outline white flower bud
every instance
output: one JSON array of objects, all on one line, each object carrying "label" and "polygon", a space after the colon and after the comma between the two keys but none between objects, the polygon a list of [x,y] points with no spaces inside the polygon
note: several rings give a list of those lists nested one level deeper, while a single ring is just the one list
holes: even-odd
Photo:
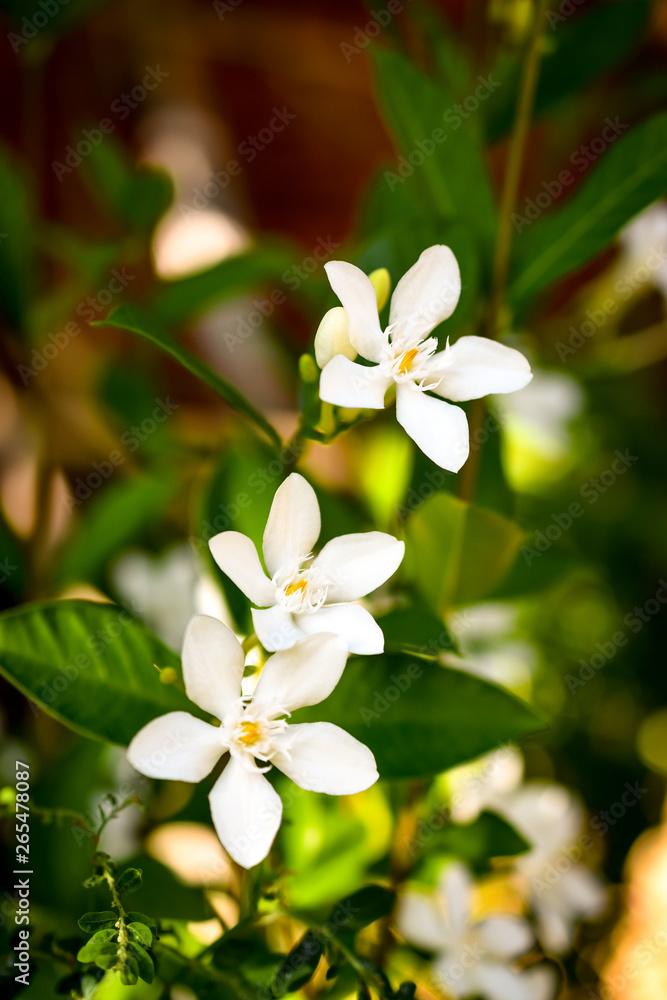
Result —
[{"label": "white flower bud", "polygon": [[349,338],[347,317],[344,308],[339,306],[331,309],[325,314],[321,321],[315,336],[314,345],[315,355],[318,366],[322,369],[335,355],[342,354],[352,361],[358,355],[351,343]]}]

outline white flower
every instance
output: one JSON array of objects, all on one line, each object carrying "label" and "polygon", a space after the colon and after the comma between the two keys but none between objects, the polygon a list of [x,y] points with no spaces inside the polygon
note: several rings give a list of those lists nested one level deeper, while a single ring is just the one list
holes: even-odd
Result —
[{"label": "white flower", "polygon": [[436,337],[425,338],[438,324],[452,314],[460,296],[461,280],[457,262],[449,247],[437,245],[424,250],[416,264],[400,279],[391,300],[389,327],[381,331],[373,285],[361,270],[348,262],[334,261],[324,264],[329,280],[347,313],[350,341],[358,354],[375,365],[370,368],[356,363],[341,354],[331,359],[322,371],[320,383],[321,400],[346,407],[383,409],[386,390],[395,382],[397,419],[421,450],[440,467],[456,473],[464,463],[470,450],[467,421],[464,410],[426,394],[428,390],[453,401],[465,401],[493,393],[507,393],[523,388],[532,378],[528,361],[517,351],[485,338],[466,336],[439,352]]},{"label": "white flower", "polygon": [[349,651],[358,654],[382,653],[384,646],[383,633],[368,611],[354,602],[377,588],[396,571],[404,555],[404,543],[387,534],[377,531],[339,536],[326,544],[314,559],[311,553],[321,531],[320,512],[315,492],[302,476],[293,472],[276,491],[263,538],[263,554],[270,577],[263,571],[253,541],[236,531],[223,532],[209,540],[210,549],[218,565],[255,605],[264,610],[252,609],[255,632],[264,647],[270,651],[289,648],[306,634],[329,632],[344,636]]},{"label": "white flower", "polygon": [[598,917],[608,903],[607,892],[599,876],[580,861],[590,843],[590,835],[584,831],[584,812],[580,803],[566,788],[552,783],[533,781],[522,786],[498,803],[497,810],[531,845],[531,850],[515,858],[515,868],[537,919],[539,936],[547,951],[554,954],[564,954],[571,946],[577,921]]},{"label": "white flower", "polygon": [[157,556],[138,550],[129,552],[119,558],[112,569],[112,581],[121,596],[133,605],[147,625],[172,649],[180,648],[188,622],[196,612],[208,613],[226,622],[231,618],[220,591],[211,578],[202,573],[192,548],[188,543],[178,543]]},{"label": "white flower", "polygon": [[285,717],[298,708],[317,704],[331,693],[341,676],[346,662],[346,645],[337,635],[325,634],[304,638],[290,650],[278,653],[268,659],[251,698],[240,696],[245,654],[232,632],[216,619],[197,615],[188,626],[183,647],[183,674],[188,698],[221,721],[219,728],[182,711],[169,713],[148,723],[129,744],[128,759],[134,768],[149,777],[198,783],[207,776],[224,753],[231,757],[209,796],[213,821],[222,845],[239,864],[248,869],[266,858],[281,822],[282,801],[263,773],[274,765],[303,789],[335,795],[355,794],[369,787],[379,778],[372,751],[337,726],[328,723],[288,724]]},{"label": "white flower", "polygon": [[397,926],[406,939],[436,954],[432,967],[434,983],[442,992],[458,998],[481,996],[490,1000],[545,1000],[554,994],[554,981],[550,968],[541,967],[522,972],[514,970],[509,963],[528,951],[534,942],[532,931],[524,919],[506,915],[493,916],[480,921],[471,920],[472,883],[467,867],[455,862],[446,868],[435,892],[430,895],[413,892],[406,893],[400,903],[397,918]]}]

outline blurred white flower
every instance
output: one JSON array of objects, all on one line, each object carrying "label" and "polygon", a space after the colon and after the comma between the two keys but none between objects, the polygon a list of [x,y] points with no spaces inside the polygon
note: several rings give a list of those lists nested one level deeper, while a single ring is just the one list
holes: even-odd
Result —
[{"label": "blurred white flower", "polygon": [[543,966],[520,972],[509,964],[528,951],[534,943],[534,936],[527,922],[515,916],[499,915],[476,921],[471,918],[473,884],[467,867],[455,862],[446,867],[434,892],[429,895],[408,891],[400,901],[397,917],[397,927],[407,940],[436,954],[432,966],[434,984],[442,991],[456,998],[481,997],[491,1000],[546,1000],[553,995],[555,983],[551,970]]},{"label": "blurred white flower", "polygon": [[145,624],[172,649],[180,649],[188,622],[198,612],[212,615],[229,624],[230,616],[220,590],[209,577],[204,574],[198,566],[196,557],[189,543],[177,543],[156,556],[137,550],[123,555],[115,564],[112,571],[112,582],[119,595],[140,615]]},{"label": "blurred white flower", "polygon": [[454,822],[463,824],[473,822],[484,809],[501,813],[508,794],[514,791],[521,784],[524,768],[522,755],[513,747],[508,745],[482,757],[472,763],[463,765],[447,772],[446,779],[449,795],[451,817]]},{"label": "blurred white flower", "polygon": [[204,779],[226,752],[231,756],[209,795],[212,818],[223,847],[237,863],[249,869],[268,855],[282,818],[282,800],[264,775],[274,765],[303,789],[335,795],[353,795],[370,787],[379,777],[371,750],[338,727],[327,723],[288,724],[286,719],[293,710],[319,703],[332,692],[344,669],[347,653],[344,641],[332,633],[310,636],[269,658],[251,697],[240,694],[245,661],[243,649],[231,631],[216,619],[197,615],[186,632],[182,658],[185,687],[190,700],[221,721],[219,728],[182,711],[172,712],[151,721],[133,738],[127,752],[129,761],[138,772],[159,779],[198,782]]},{"label": "blurred white flower", "polygon": [[585,815],[582,805],[566,788],[552,783],[531,781],[506,796],[496,809],[531,845],[531,850],[515,858],[515,869],[537,919],[539,937],[547,951],[559,955],[568,951],[572,943],[576,923],[582,919],[592,919],[603,913],[608,901],[607,892],[600,877],[580,861],[592,844],[592,840],[584,828]]},{"label": "blurred white flower", "polygon": [[356,601],[381,585],[396,571],[402,560],[405,546],[391,535],[376,531],[340,536],[329,541],[313,560],[312,550],[320,534],[320,512],[315,492],[302,476],[292,473],[276,491],[263,538],[263,554],[271,579],[264,572],[253,542],[239,532],[227,531],[217,535],[208,542],[217,564],[259,609],[251,610],[255,631],[264,648],[270,651],[289,648],[306,634],[335,633],[344,637],[350,652],[364,654],[381,653],[384,647],[384,635],[371,614]]},{"label": "blurred white flower", "polygon": [[373,364],[373,368],[357,364],[342,354],[333,357],[323,369],[320,382],[321,400],[345,407],[383,409],[386,390],[396,384],[396,418],[420,449],[440,467],[457,473],[469,455],[468,423],[463,409],[426,394],[429,390],[454,401],[475,399],[491,393],[508,393],[524,387],[532,377],[528,361],[517,351],[486,338],[466,336],[439,352],[437,338],[427,336],[437,325],[452,315],[461,293],[461,278],[456,260],[450,248],[438,244],[424,251],[417,262],[399,281],[391,299],[389,327],[383,332],[380,326],[375,289],[365,273],[350,263],[335,260],[324,265],[327,275],[347,314],[349,339],[355,351]]},{"label": "blurred white flower", "polygon": [[650,206],[633,219],[621,232],[620,240],[624,253],[618,269],[625,272],[630,268],[635,270],[635,279],[646,273],[644,280],[650,280],[667,299],[667,202],[659,201]]}]

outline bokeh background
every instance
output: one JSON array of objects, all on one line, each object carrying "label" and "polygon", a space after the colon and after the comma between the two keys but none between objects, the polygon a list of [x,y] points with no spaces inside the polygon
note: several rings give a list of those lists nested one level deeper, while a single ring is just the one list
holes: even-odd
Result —
[{"label": "bokeh background", "polygon": [[[339,258],[390,270],[394,282],[433,238],[439,209],[426,200],[420,216],[409,207],[408,180],[387,181],[402,154],[373,50],[392,46],[423,71],[457,74],[466,58],[473,78],[495,72],[500,83],[475,116],[493,186],[501,187],[512,115],[512,76],[520,62],[531,5],[520,1],[407,3],[385,26],[363,3],[162,0],[25,3],[1,3],[0,330],[0,599],[4,608],[41,597],[78,596],[126,601],[176,649],[192,611],[217,609],[221,597],[204,554],[207,535],[227,527],[240,489],[266,462],[236,416],[178,365],[122,330],[90,326],[121,302],[152,303],[179,339],[237,385],[287,436],[296,426],[299,356],[309,349],[323,311],[334,304],[321,263]],[[524,746],[526,777],[563,785],[585,805],[586,861],[609,889],[605,906],[579,928],[564,961],[572,996],[655,998],[667,992],[667,936],[642,963],[636,949],[667,928],[667,830],[662,817],[667,769],[665,389],[667,265],[667,205],[658,202],[628,225],[608,249],[548,289],[515,322],[513,337],[529,355],[536,375],[528,390],[498,402],[482,450],[476,502],[516,519],[528,533],[516,563],[483,605],[454,607],[449,620],[470,669],[529,698],[555,722],[549,732]],[[598,140],[607,119],[631,127],[663,108],[667,91],[667,8],[664,3],[609,2],[552,5],[555,20],[546,33],[541,85],[521,176],[516,243],[538,215],[572,196],[614,139]],[[303,467],[337,497],[328,518],[334,535],[360,510],[388,531],[400,523],[405,496],[420,496],[426,469],[387,420],[381,418],[329,447],[311,445]],[[28,744],[40,758],[36,800],[89,808],[104,791],[132,780],[118,755],[72,734],[2,681],[3,766],[9,781],[17,751]],[[149,816],[115,828],[113,849],[128,858],[141,849],[144,869],[164,863],[176,874],[154,880],[192,922],[215,919],[183,867],[203,829],[172,828],[172,840],[149,833],[163,824],[202,819],[201,807],[165,788]],[[351,875],[353,883],[385,850],[386,803],[377,799],[355,820],[371,845],[362,856],[341,836],[322,854],[291,845],[304,882],[323,900]],[[50,827],[33,833],[44,876],[36,892],[44,911],[80,912],[87,857],[68,849],[71,833]],[[456,333],[471,328],[477,279],[469,278],[460,226],[440,239],[458,248],[470,303]],[[256,530],[277,480],[269,476],[246,517]],[[485,211],[473,179],[466,192],[465,218]],[[307,825],[333,830],[334,819],[314,805]],[[573,183],[557,183],[569,163]],[[232,904],[220,891],[219,914]]]}]

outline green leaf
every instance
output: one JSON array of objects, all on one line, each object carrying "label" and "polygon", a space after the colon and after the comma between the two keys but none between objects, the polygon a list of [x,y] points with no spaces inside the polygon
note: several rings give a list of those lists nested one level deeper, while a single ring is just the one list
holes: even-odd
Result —
[{"label": "green leaf", "polygon": [[151,947],[153,935],[150,928],[143,922],[128,922],[127,926],[129,934],[139,943]]},{"label": "green leaf", "polygon": [[164,171],[144,164],[135,167],[119,140],[107,133],[99,144],[93,147],[86,160],[85,174],[94,193],[99,194],[115,216],[120,216],[132,229],[150,230],[169,206],[173,195],[173,187],[168,175]]},{"label": "green leaf", "polygon": [[[243,295],[262,284],[270,283],[279,287],[282,273],[293,265],[295,257],[282,248],[261,247],[249,252],[228,258],[202,272],[186,277],[162,283],[151,305],[151,310],[163,323],[177,325],[198,315],[216,304],[229,298]],[[285,293],[280,286],[278,290],[285,301]]]},{"label": "green leaf", "polygon": [[525,535],[519,526],[494,512],[475,507],[445,492],[439,492],[429,499],[406,522],[406,553],[403,568],[436,613],[441,614],[453,605],[469,602],[489,593],[501,580],[512,564]]},{"label": "green leaf", "polygon": [[[82,962],[93,962],[99,964],[113,958],[111,965],[115,963],[118,948],[117,939],[117,933],[114,929],[100,930],[80,949],[77,955],[78,960]],[[111,967],[108,965],[99,965],[103,968]]]},{"label": "green leaf", "polygon": [[157,935],[157,928],[154,920],[144,914],[137,911],[126,911],[126,920],[129,926],[140,924],[146,926],[151,931],[153,935]]},{"label": "green leaf", "polygon": [[498,857],[514,857],[530,849],[530,844],[511,826],[503,819],[492,812],[482,812],[474,822],[467,824],[448,824],[434,831],[427,822],[419,828],[415,841],[415,846],[451,854],[465,861],[479,873],[489,871],[490,859]]},{"label": "green leaf", "polygon": [[179,658],[126,611],[114,605],[80,600],[67,600],[22,606],[0,616],[0,673],[30,699],[66,725],[86,736],[126,745],[141,727],[160,714],[181,709],[198,715],[198,709],[173,685],[162,685],[154,665],[179,667]]},{"label": "green leaf", "polygon": [[271,981],[272,996],[277,1000],[287,993],[295,992],[309,982],[316,970],[324,951],[324,942],[310,929],[291,950]]},{"label": "green leaf", "polygon": [[137,305],[122,305],[114,308],[108,318],[90,325],[98,327],[111,326],[127,330],[143,337],[161,349],[207,385],[232,407],[245,415],[259,428],[264,432],[275,445],[280,446],[280,437],[263,415],[238,391],[204,362],[193,355],[174,340],[159,320]]},{"label": "green leaf", "polygon": [[407,608],[397,608],[377,619],[377,623],[382,629],[385,639],[385,651],[391,653],[409,652],[433,658],[446,651],[457,651],[456,642],[447,627],[425,606],[417,604]]},{"label": "green leaf", "polygon": [[[567,95],[574,94],[624,60],[637,44],[646,26],[649,4],[644,0],[616,0],[612,3],[602,3],[571,18],[566,14],[559,14],[557,8],[546,15],[551,29],[545,33],[545,49],[541,62],[533,115],[537,118]],[[503,55],[491,74],[504,82],[488,103],[487,134],[492,142],[511,130],[514,118],[523,62],[521,57]]]},{"label": "green leaf", "polygon": [[95,583],[99,583],[113,557],[126,546],[135,540],[147,527],[160,519],[176,490],[176,483],[169,471],[160,475],[137,475],[109,485],[101,491],[99,497],[88,499],[87,495],[81,500],[83,515],[74,534],[63,550],[55,571],[56,578],[63,582],[86,580]]},{"label": "green leaf", "polygon": [[155,970],[153,960],[144,947],[136,943],[130,943],[128,949],[132,956],[136,962],[138,975],[143,981],[149,984],[153,982]]},{"label": "green leaf", "polygon": [[118,919],[118,914],[110,910],[104,911],[94,911],[83,914],[78,920],[78,924],[81,929],[86,932],[91,933],[100,928],[105,928],[114,926]]},{"label": "green leaf", "polygon": [[128,954],[125,959],[120,969],[120,977],[123,985],[135,985],[139,977],[139,963],[136,955]]},{"label": "green leaf", "polygon": [[515,251],[508,299],[515,308],[526,304],[544,287],[580,267],[607,247],[618,231],[639,212],[667,191],[667,112],[653,117],[615,141],[586,182],[563,207],[538,220],[514,239]]},{"label": "green leaf", "polygon": [[333,933],[343,932],[347,934],[355,934],[377,920],[387,916],[392,911],[396,896],[394,891],[386,887],[378,885],[369,885],[363,887],[348,897],[339,901],[332,910],[327,919],[327,926],[331,928]]},{"label": "green leaf", "polygon": [[31,198],[26,183],[26,169],[16,161],[5,146],[0,146],[0,309],[11,326],[20,331],[25,331],[27,323],[27,314],[32,298],[34,269],[33,256],[34,224]]},{"label": "green leaf", "polygon": [[121,874],[116,883],[116,887],[119,894],[129,894],[134,892],[141,887],[142,879],[142,873],[140,869],[132,868],[128,868]]},{"label": "green leaf", "polygon": [[[370,55],[375,72],[381,108],[404,156],[408,159],[415,150],[423,162],[413,167],[404,183],[424,192],[422,207],[425,213],[438,213],[447,218],[460,218],[465,220],[487,246],[492,241],[495,225],[495,206],[474,118],[464,119],[454,111],[454,105],[463,95],[456,94],[443,82],[439,83],[422,73],[405,56],[373,46]],[[395,186],[404,182],[398,177]]]},{"label": "green leaf", "polygon": [[407,657],[384,655],[367,658],[351,657],[336,690],[322,704],[293,713],[292,722],[330,722],[343,728],[371,749],[375,756],[381,778],[412,778],[436,774],[477,757],[507,742],[544,728],[544,723],[529,706],[505,690],[461,671],[443,667],[426,660],[412,661]]}]

